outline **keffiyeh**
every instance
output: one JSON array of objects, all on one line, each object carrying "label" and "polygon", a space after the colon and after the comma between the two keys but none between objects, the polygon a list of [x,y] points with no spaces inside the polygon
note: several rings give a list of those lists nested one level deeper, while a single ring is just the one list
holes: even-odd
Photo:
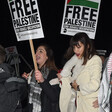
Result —
[{"label": "keffiyeh", "polygon": [[[40,99],[42,89],[38,83],[37,82],[35,78],[35,74],[33,72],[32,78],[30,84],[30,88],[29,101],[30,104],[33,104],[33,111],[31,112],[41,112],[41,97]],[[47,77],[49,73],[49,69],[45,67],[44,67],[40,70],[45,80],[46,78],[47,80]]]},{"label": "keffiyeh", "polygon": [[102,79],[99,91],[98,101],[99,103],[100,112],[110,112],[110,103],[109,102],[111,90],[110,82],[110,78],[112,71],[112,53],[111,53],[107,62],[106,68],[104,70]]}]

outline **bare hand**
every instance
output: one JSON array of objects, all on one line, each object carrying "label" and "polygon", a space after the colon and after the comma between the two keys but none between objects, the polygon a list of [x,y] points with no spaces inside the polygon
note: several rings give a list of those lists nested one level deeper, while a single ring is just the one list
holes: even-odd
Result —
[{"label": "bare hand", "polygon": [[35,73],[35,77],[37,81],[41,83],[44,82],[44,79],[40,71],[38,70],[36,70]]},{"label": "bare hand", "polygon": [[63,77],[59,74],[61,73],[57,73],[57,76],[59,80]]},{"label": "bare hand", "polygon": [[76,90],[77,90],[78,83],[77,85],[76,80],[72,83],[72,87]]},{"label": "bare hand", "polygon": [[26,79],[28,79],[29,75],[30,74],[25,72],[22,74],[22,78],[23,77]]},{"label": "bare hand", "polygon": [[99,107],[98,100],[99,99],[95,100],[93,103],[93,106],[94,108],[98,108]]}]

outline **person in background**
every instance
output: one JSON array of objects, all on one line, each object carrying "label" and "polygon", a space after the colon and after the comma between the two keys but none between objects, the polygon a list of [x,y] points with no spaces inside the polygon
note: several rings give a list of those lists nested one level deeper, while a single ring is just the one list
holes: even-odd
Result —
[{"label": "person in background", "polygon": [[97,55],[99,55],[102,61],[102,74],[103,72],[107,62],[108,58],[106,55],[107,51],[105,50],[95,50],[97,51]]},{"label": "person in background", "polygon": [[112,89],[112,86],[111,88],[112,84],[112,78],[111,80],[112,76],[112,54],[111,52],[109,56],[103,72],[102,74],[102,78],[99,91],[98,100],[94,101],[93,103],[93,107],[96,108],[100,108],[99,112],[111,112],[112,110],[112,105],[111,107],[112,99],[112,91],[111,93]]},{"label": "person in background", "polygon": [[20,101],[18,91],[18,87],[16,83],[12,81],[13,82],[8,82],[8,79],[15,75],[16,75],[15,72],[14,68],[5,62],[6,56],[5,48],[1,45],[0,46],[0,112],[23,112],[22,110],[22,106]]},{"label": "person in background", "polygon": [[[32,112],[60,112],[59,105],[59,95],[60,91],[59,82],[56,74],[58,70],[55,64],[53,53],[52,49],[46,44],[44,43],[39,45],[36,51],[36,59],[38,67],[38,70],[34,71],[31,78],[30,85],[29,102],[33,107],[32,108]],[[28,78],[28,76],[29,74],[24,73],[22,76],[26,78]]]},{"label": "person in background", "polygon": [[[99,112],[99,108],[95,108],[93,107],[93,103],[96,99],[97,100],[100,83],[102,67],[102,63],[101,59],[97,54],[96,56],[96,51],[93,45],[92,41],[88,36],[87,34],[83,32],[79,32],[72,37],[70,41],[70,46],[72,50],[73,53],[74,51],[74,54],[69,61],[67,61],[62,70],[60,74],[57,74],[58,78],[61,79],[62,83],[60,95],[60,106],[61,112],[71,112],[75,112],[75,110],[71,111],[73,109],[68,107],[71,106],[71,99],[73,102],[73,93],[75,94],[74,97],[76,97],[77,101],[76,99],[77,108],[76,106],[76,112]],[[64,98],[65,99],[67,99],[65,104]],[[72,88],[70,86],[71,84]],[[74,92],[73,90],[74,88]],[[66,107],[66,111],[65,109]],[[65,85],[67,86],[64,86]],[[66,93],[68,94],[65,94]],[[69,111],[68,110],[69,108]]]},{"label": "person in background", "polygon": [[112,105],[111,107],[112,103],[112,53],[110,53],[109,57],[106,58],[104,64],[104,68],[103,69],[101,82],[99,91],[99,95],[97,100],[93,102],[93,106],[94,108],[98,108],[99,106],[100,110],[99,112],[111,112],[112,110]]}]

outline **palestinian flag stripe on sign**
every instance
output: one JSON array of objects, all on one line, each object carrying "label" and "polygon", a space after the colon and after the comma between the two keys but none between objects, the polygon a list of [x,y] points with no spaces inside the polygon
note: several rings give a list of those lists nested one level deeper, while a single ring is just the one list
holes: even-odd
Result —
[{"label": "palestinian flag stripe on sign", "polygon": [[84,0],[68,0],[67,3],[67,4],[72,5],[78,5],[85,6],[93,8],[98,9],[98,3],[92,1]]}]

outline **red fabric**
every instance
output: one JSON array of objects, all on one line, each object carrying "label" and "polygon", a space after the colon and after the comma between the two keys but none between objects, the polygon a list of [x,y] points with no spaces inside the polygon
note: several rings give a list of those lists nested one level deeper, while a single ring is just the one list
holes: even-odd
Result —
[{"label": "red fabric", "polygon": [[70,1],[72,0],[67,0],[67,5]]},{"label": "red fabric", "polygon": [[[61,73],[62,69],[60,69],[59,68],[58,73]],[[60,79],[59,81],[61,84],[62,86],[62,81]]]},{"label": "red fabric", "polygon": [[60,69],[59,68],[58,73],[61,73],[62,69]]}]

